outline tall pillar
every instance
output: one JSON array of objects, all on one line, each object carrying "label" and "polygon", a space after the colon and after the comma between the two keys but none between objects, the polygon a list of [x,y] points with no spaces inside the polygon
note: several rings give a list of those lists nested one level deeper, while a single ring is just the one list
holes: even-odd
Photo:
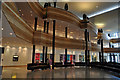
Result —
[{"label": "tall pillar", "polygon": [[[45,46],[43,46],[43,57],[42,60],[44,64],[45,62]],[[46,30],[46,21],[44,21],[44,32],[43,30],[44,34]]]},{"label": "tall pillar", "polygon": [[[111,52],[109,56],[110,56],[110,62],[112,62],[112,57]],[[111,48],[111,45],[109,41],[109,48]]]},{"label": "tall pillar", "polygon": [[[67,47],[65,50],[65,66],[67,63]],[[67,27],[65,27],[65,38],[67,38]]]},{"label": "tall pillar", "polygon": [[1,80],[2,70],[2,62],[1,57],[2,51],[2,47],[0,47],[0,78]]},{"label": "tall pillar", "polygon": [[[90,50],[88,50],[87,61],[89,65],[90,62]],[[88,34],[87,33],[88,39],[88,43],[90,41],[89,38],[89,32],[87,32]]]},{"label": "tall pillar", "polygon": [[54,8],[56,8],[56,2],[54,2]]},{"label": "tall pillar", "polygon": [[115,64],[115,54],[113,52],[113,61]]},{"label": "tall pillar", "polygon": [[[99,61],[101,64],[101,52],[99,52]],[[100,40],[101,42],[100,38],[97,42],[98,45],[100,45]],[[99,33],[99,30],[98,31]]]},{"label": "tall pillar", "polygon": [[102,59],[102,63],[104,63],[104,57],[103,46],[103,39],[101,39],[101,47]]},{"label": "tall pillar", "polygon": [[101,52],[99,52],[99,61],[101,64]]},{"label": "tall pillar", "polygon": [[87,15],[85,14],[83,14],[83,22],[80,23],[83,23],[85,28],[86,28],[85,31],[85,42],[86,46],[85,51],[85,64],[87,67],[88,60],[86,59],[88,59],[87,55],[89,51],[88,50],[88,39],[89,41],[88,36],[89,38],[87,28],[87,23],[89,23],[88,18],[87,20]]},{"label": "tall pillar", "polygon": [[[47,55],[48,47],[46,47],[45,59],[45,63],[47,63]],[[49,22],[47,22],[47,33],[48,35],[49,26]]]},{"label": "tall pillar", "polygon": [[55,25],[56,21],[54,20],[53,20],[53,35],[52,48],[52,69],[54,69],[54,61],[55,49]]},{"label": "tall pillar", "polygon": [[[33,42],[33,50],[32,61],[32,65],[34,63],[35,57],[35,44]],[[35,17],[35,22],[34,29],[36,32],[37,28],[37,17]],[[34,41],[34,40],[33,39],[33,41]]]},{"label": "tall pillar", "polygon": [[85,64],[87,67],[87,60],[88,48],[88,41],[87,37],[88,33],[87,34],[87,29],[85,29],[85,41],[86,45],[85,54]]},{"label": "tall pillar", "polygon": [[[112,56],[110,52],[109,59],[110,57],[110,62],[112,62]],[[109,48],[111,48],[111,43],[109,41]],[[108,35],[110,37],[111,37],[109,33]]]}]

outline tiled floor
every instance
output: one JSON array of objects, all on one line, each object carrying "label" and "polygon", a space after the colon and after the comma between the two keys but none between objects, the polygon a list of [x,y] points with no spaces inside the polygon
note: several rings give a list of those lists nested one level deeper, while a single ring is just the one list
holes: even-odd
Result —
[{"label": "tiled floor", "polygon": [[113,78],[120,79],[120,78],[116,77],[112,75],[107,72],[106,72],[103,70],[92,68],[87,68],[83,67],[77,68],[65,68],[67,69],[63,68],[60,69],[58,68],[54,70],[48,70],[50,69],[44,70],[37,70],[33,72],[31,71],[29,71],[25,68],[27,67],[5,67],[7,68],[3,68],[2,77],[3,78]]}]

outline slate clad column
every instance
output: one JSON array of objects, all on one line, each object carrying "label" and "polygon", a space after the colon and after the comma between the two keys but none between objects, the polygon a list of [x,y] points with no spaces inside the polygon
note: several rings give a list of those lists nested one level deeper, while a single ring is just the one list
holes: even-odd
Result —
[{"label": "slate clad column", "polygon": [[[65,50],[65,66],[67,63],[67,47]],[[65,27],[65,38],[67,38],[67,27]]]},{"label": "slate clad column", "polygon": [[115,64],[115,54],[113,52],[113,61]]},{"label": "slate clad column", "polygon": [[89,24],[88,18],[86,14],[83,14],[83,21],[80,23],[84,24],[85,30],[85,46],[86,44],[85,53],[85,64],[87,67],[88,59],[87,60],[88,56],[87,58],[88,50],[88,39],[89,41],[88,37],[87,24],[88,22]]},{"label": "slate clad column", "polygon": [[104,63],[104,57],[103,46],[103,39],[101,39],[101,47],[102,59],[102,63]]},{"label": "slate clad column", "polygon": [[[101,52],[99,52],[99,61],[101,64]],[[100,38],[97,42],[98,45],[100,45]]]},{"label": "slate clad column", "polygon": [[[34,63],[35,55],[35,45],[33,42],[33,52],[32,59],[32,63]],[[34,29],[36,32],[37,28],[37,17],[35,17],[35,22]],[[32,41],[34,42],[34,40]]]},{"label": "slate clad column", "polygon": [[87,59],[88,47],[88,41],[87,37],[88,33],[87,34],[87,29],[85,29],[85,42],[86,46],[85,51],[85,64],[87,67]]},{"label": "slate clad column", "polygon": [[[45,63],[47,63],[47,53],[48,47],[46,47],[45,59]],[[49,26],[49,22],[47,22],[47,33],[48,35]]]},{"label": "slate clad column", "polygon": [[54,61],[55,49],[55,25],[56,21],[54,20],[53,20],[53,35],[52,48],[52,69],[54,69]]},{"label": "slate clad column", "polygon": [[[90,50],[88,50],[87,61],[89,65],[90,62]],[[89,32],[87,32],[88,34],[87,33],[88,39],[88,43],[90,41],[89,38]]]},{"label": "slate clad column", "polygon": [[[110,58],[110,62],[112,62],[112,57],[111,52],[109,56]],[[109,41],[109,48],[111,48],[111,43]],[[110,34],[107,35],[110,37]]]},{"label": "slate clad column", "polygon": [[[45,62],[45,46],[43,46],[43,57],[42,60],[44,64]],[[46,26],[46,21],[44,21],[44,31],[43,31],[45,34]]]}]

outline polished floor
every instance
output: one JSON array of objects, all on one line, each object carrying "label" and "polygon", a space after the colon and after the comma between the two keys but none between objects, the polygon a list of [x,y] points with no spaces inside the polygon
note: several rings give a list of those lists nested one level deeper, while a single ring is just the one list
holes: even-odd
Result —
[{"label": "polished floor", "polygon": [[5,67],[4,69],[3,67],[2,78],[112,78],[117,79],[119,80],[120,78],[117,77],[111,74],[106,71],[94,68],[89,68],[81,67],[77,68],[79,67],[73,68],[65,68],[67,69],[63,68],[57,68],[54,70],[46,69],[48,70],[36,70],[32,72],[33,71],[29,71],[25,68],[27,67]]}]

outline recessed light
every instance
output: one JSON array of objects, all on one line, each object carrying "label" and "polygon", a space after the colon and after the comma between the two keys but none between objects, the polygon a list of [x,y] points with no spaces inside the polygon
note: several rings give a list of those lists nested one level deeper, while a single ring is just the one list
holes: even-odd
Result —
[{"label": "recessed light", "polygon": [[107,31],[111,31],[109,28],[108,30],[104,30]]},{"label": "recessed light", "polygon": [[98,8],[98,6],[95,7]]},{"label": "recessed light", "polygon": [[0,29],[3,31],[3,28]]},{"label": "recessed light", "polygon": [[29,12],[32,13],[32,11]]},{"label": "recessed light", "polygon": [[10,35],[13,35],[13,33],[10,33]]},{"label": "recessed light", "polygon": [[72,34],[74,32],[69,32]]},{"label": "recessed light", "polygon": [[21,12],[21,10],[18,11]]},{"label": "recessed light", "polygon": [[94,25],[98,26],[96,27],[99,29],[104,27],[104,24],[102,23],[98,23]]}]

